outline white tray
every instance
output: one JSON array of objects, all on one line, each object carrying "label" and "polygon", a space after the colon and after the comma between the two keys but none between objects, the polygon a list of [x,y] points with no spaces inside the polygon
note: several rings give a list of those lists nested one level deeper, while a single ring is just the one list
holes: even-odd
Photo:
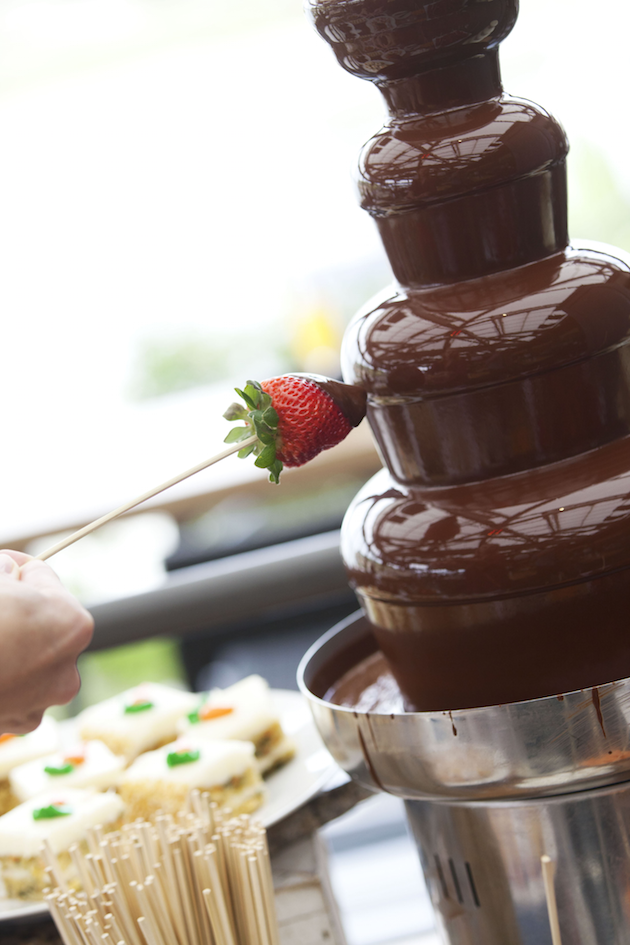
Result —
[{"label": "white tray", "polygon": [[[281,820],[312,798],[339,769],[324,746],[316,729],[307,703],[299,692],[287,690],[271,690],[286,735],[294,741],[297,750],[294,759],[265,779],[267,787],[267,799],[261,808],[253,815],[267,827]],[[49,910],[44,902],[27,902],[20,900],[4,898],[0,895],[0,924],[45,915]],[[61,724],[71,726],[72,722]]]}]

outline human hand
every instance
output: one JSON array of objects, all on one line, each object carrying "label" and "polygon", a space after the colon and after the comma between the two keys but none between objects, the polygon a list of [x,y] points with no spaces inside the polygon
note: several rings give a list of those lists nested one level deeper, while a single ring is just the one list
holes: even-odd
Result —
[{"label": "human hand", "polygon": [[0,732],[23,734],[36,728],[46,707],[68,703],[79,692],[80,680],[76,664],[78,656],[89,645],[93,630],[93,618],[63,586],[54,571],[46,564],[20,552],[0,550]]}]

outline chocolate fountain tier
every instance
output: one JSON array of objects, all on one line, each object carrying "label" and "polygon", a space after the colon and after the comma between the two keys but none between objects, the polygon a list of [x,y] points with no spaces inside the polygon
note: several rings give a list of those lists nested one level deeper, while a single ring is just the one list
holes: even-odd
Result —
[{"label": "chocolate fountain tier", "polygon": [[349,507],[342,529],[342,553],[349,577],[409,705],[418,710],[450,709],[535,698],[581,687],[591,687],[630,674],[630,634],[627,627],[630,590],[630,440],[629,436],[593,451],[518,474],[440,488],[402,486],[385,469],[368,482]]},{"label": "chocolate fountain tier", "polygon": [[330,44],[341,66],[354,75],[376,82],[379,86],[396,87],[421,72],[428,72],[437,78],[427,80],[428,92],[433,89],[432,96],[423,100],[425,105],[435,104],[435,97],[443,105],[445,100],[456,101],[469,94],[469,83],[459,80],[458,66],[471,60],[496,63],[496,46],[511,32],[518,12],[518,0],[442,0],[438,3],[415,0],[310,0],[307,9],[319,34]]},{"label": "chocolate fountain tier", "polygon": [[627,735],[630,712],[630,679],[619,680],[591,691],[579,691],[528,701],[445,712],[406,713],[385,703],[379,712],[332,704],[324,697],[341,675],[377,649],[366,618],[354,616],[331,630],[312,647],[301,662],[297,677],[302,691],[308,699],[318,727],[328,749],[351,777],[373,790],[383,790],[404,798],[479,800],[538,797],[569,793],[621,782],[630,778],[630,754]]},{"label": "chocolate fountain tier", "polygon": [[393,475],[401,482],[438,485],[512,473],[588,451],[630,433],[630,259],[619,250],[600,247],[569,249],[509,271],[448,285],[389,290],[377,304],[372,303],[356,316],[345,334],[342,356],[344,378],[368,391],[368,418],[383,456]]}]

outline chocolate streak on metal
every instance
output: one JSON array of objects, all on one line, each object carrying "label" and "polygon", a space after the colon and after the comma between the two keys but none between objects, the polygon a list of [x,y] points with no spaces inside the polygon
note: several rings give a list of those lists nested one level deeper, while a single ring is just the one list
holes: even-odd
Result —
[{"label": "chocolate streak on metal", "polygon": [[[389,793],[382,783],[376,771],[373,766],[367,747],[361,728],[358,726],[357,730],[363,756],[367,767],[371,777],[374,782],[379,789],[384,792]],[[367,718],[369,725],[369,715]]]},{"label": "chocolate streak on metal", "polygon": [[606,733],[604,725],[603,717],[601,709],[601,705],[599,691],[597,687],[593,687],[591,691],[592,700],[603,735],[606,737]]}]

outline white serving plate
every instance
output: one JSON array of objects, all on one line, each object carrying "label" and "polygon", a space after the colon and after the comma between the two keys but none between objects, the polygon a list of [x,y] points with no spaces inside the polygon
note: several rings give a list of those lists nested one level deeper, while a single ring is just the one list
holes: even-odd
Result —
[{"label": "white serving plate", "polygon": [[[296,755],[291,761],[265,779],[267,790],[267,800],[253,816],[268,827],[284,818],[304,804],[317,793],[340,769],[324,746],[315,726],[307,703],[299,692],[288,690],[272,690],[272,695],[286,735],[292,739],[296,746]],[[0,924],[47,915],[48,909],[44,902],[29,902],[3,897],[0,892]],[[72,727],[72,721],[61,725]]]}]

